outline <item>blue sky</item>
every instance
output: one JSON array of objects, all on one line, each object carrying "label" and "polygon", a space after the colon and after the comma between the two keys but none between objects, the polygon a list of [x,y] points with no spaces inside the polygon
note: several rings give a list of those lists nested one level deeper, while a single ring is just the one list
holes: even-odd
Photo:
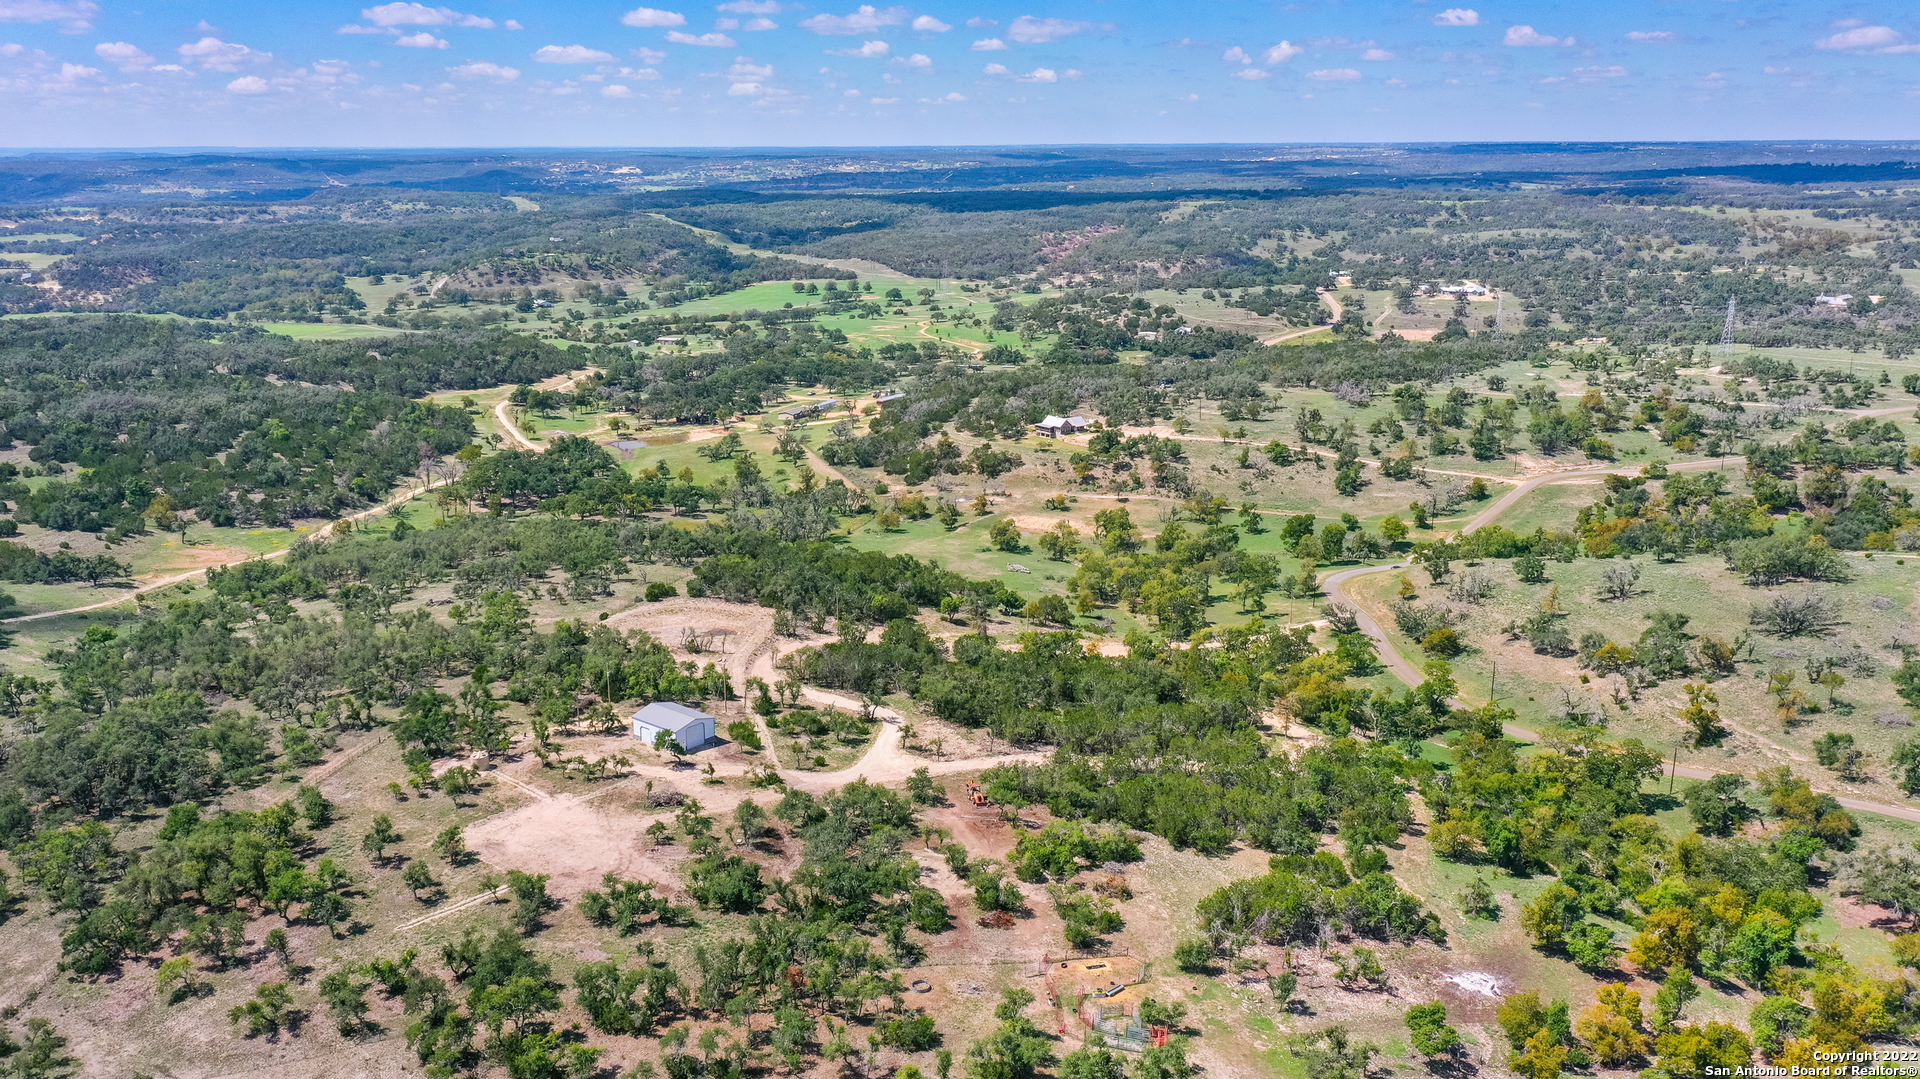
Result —
[{"label": "blue sky", "polygon": [[754,0],[661,4],[472,0],[451,7],[416,3],[0,0],[0,89],[9,105],[0,144],[11,147],[206,146],[746,146],[1073,143],[1658,139],[1903,139],[1920,137],[1920,5],[1911,0],[1834,3],[1767,0],[1623,0],[1607,3],[1471,0],[1360,0],[1302,3],[947,0],[902,6]]}]

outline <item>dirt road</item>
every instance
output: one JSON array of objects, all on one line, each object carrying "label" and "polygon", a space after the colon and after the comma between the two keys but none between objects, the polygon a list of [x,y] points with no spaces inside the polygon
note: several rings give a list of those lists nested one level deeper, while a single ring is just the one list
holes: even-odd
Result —
[{"label": "dirt road", "polygon": [[[1566,482],[1608,474],[1637,475],[1640,470],[1634,467],[1609,464],[1575,468],[1538,475],[1522,480],[1510,491],[1470,519],[1460,530],[1463,534],[1491,523],[1529,492],[1542,485],[1560,482]],[[1705,471],[1732,465],[1745,464],[1744,456],[1731,456],[1726,458],[1689,462],[1669,466],[1669,471]]]},{"label": "dirt road", "polygon": [[[522,449],[542,453],[546,447],[542,444],[537,444],[521,434],[518,428],[509,418],[507,409],[510,402],[508,398],[504,398],[495,405],[494,411],[497,422]],[[560,390],[570,387],[595,371],[590,368],[580,373],[555,376],[533,386],[535,390]]]},{"label": "dirt road", "polygon": [[[19,616],[3,620],[4,624],[21,623],[109,608],[125,603],[137,596],[169,587],[205,575],[210,568],[223,568],[252,560],[257,556],[251,555],[175,575],[119,593],[115,598],[79,607]],[[326,523],[316,530],[310,538],[318,539],[330,534],[341,521],[358,521],[378,514],[453,481],[453,476],[416,488],[412,488],[373,507]],[[258,557],[269,559],[284,557],[290,549],[282,549]]]},{"label": "dirt road", "polygon": [[[1294,338],[1326,330],[1329,326],[1321,325],[1286,333],[1263,340],[1261,344],[1269,346]],[[1317,290],[1320,299],[1330,307],[1332,314],[1332,322],[1337,324],[1343,316],[1343,307],[1332,294],[1324,290]]]},{"label": "dirt road", "polygon": [[[1408,686],[1418,686],[1425,676],[1404,656],[1399,653],[1379,622],[1364,605],[1354,602],[1343,586],[1357,577],[1409,568],[1406,562],[1386,566],[1362,567],[1333,574],[1323,581],[1329,601],[1351,608],[1361,629],[1374,643],[1382,663]],[[1920,808],[1882,803],[1835,795],[1836,799],[1843,808],[1905,820],[1920,822]],[[1700,780],[1712,778],[1718,771],[1684,764],[1676,767],[1669,761],[1662,764],[1662,774]],[[1533,744],[1542,741],[1539,732],[1507,723],[1502,730],[1510,737]],[[1489,523],[1500,508],[1498,503],[1469,522],[1469,529]],[[1533,485],[1569,477],[1564,475],[1540,477]],[[1507,504],[1530,487],[1524,486],[1502,501]],[[1470,703],[1455,698],[1453,703],[1467,707]]]}]

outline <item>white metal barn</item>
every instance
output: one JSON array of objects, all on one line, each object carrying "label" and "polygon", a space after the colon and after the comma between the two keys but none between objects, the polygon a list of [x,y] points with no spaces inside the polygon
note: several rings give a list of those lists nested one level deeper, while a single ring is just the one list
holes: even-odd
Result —
[{"label": "white metal barn", "polygon": [[697,749],[716,737],[716,717],[685,705],[669,702],[653,702],[631,716],[634,736],[651,747],[660,731],[669,732],[681,748],[688,751]]}]

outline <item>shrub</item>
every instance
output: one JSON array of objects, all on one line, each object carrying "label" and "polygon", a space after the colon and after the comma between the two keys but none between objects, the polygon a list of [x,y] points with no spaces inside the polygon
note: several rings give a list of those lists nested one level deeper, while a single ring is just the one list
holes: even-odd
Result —
[{"label": "shrub", "polygon": [[647,587],[645,593],[645,601],[650,602],[656,602],[679,594],[675,586],[665,582],[650,582]]},{"label": "shrub", "polygon": [[1210,969],[1215,949],[1205,938],[1184,938],[1176,944],[1173,956],[1175,964],[1181,971],[1189,973],[1201,973]]},{"label": "shrub", "polygon": [[1769,635],[1784,639],[1802,636],[1826,636],[1840,623],[1839,605],[1830,595],[1809,590],[1796,593],[1777,593],[1751,608],[1749,622]]},{"label": "shrub", "polygon": [[1453,628],[1441,627],[1430,632],[1420,640],[1420,647],[1429,655],[1441,658],[1453,658],[1465,651],[1465,646]]}]

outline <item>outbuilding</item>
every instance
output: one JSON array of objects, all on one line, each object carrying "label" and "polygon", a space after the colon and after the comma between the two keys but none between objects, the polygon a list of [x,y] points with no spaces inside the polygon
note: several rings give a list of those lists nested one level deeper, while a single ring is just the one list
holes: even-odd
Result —
[{"label": "outbuilding", "polygon": [[716,717],[688,706],[671,702],[653,702],[632,715],[633,734],[650,747],[662,731],[668,732],[681,749],[687,751],[696,750],[716,737]]}]

